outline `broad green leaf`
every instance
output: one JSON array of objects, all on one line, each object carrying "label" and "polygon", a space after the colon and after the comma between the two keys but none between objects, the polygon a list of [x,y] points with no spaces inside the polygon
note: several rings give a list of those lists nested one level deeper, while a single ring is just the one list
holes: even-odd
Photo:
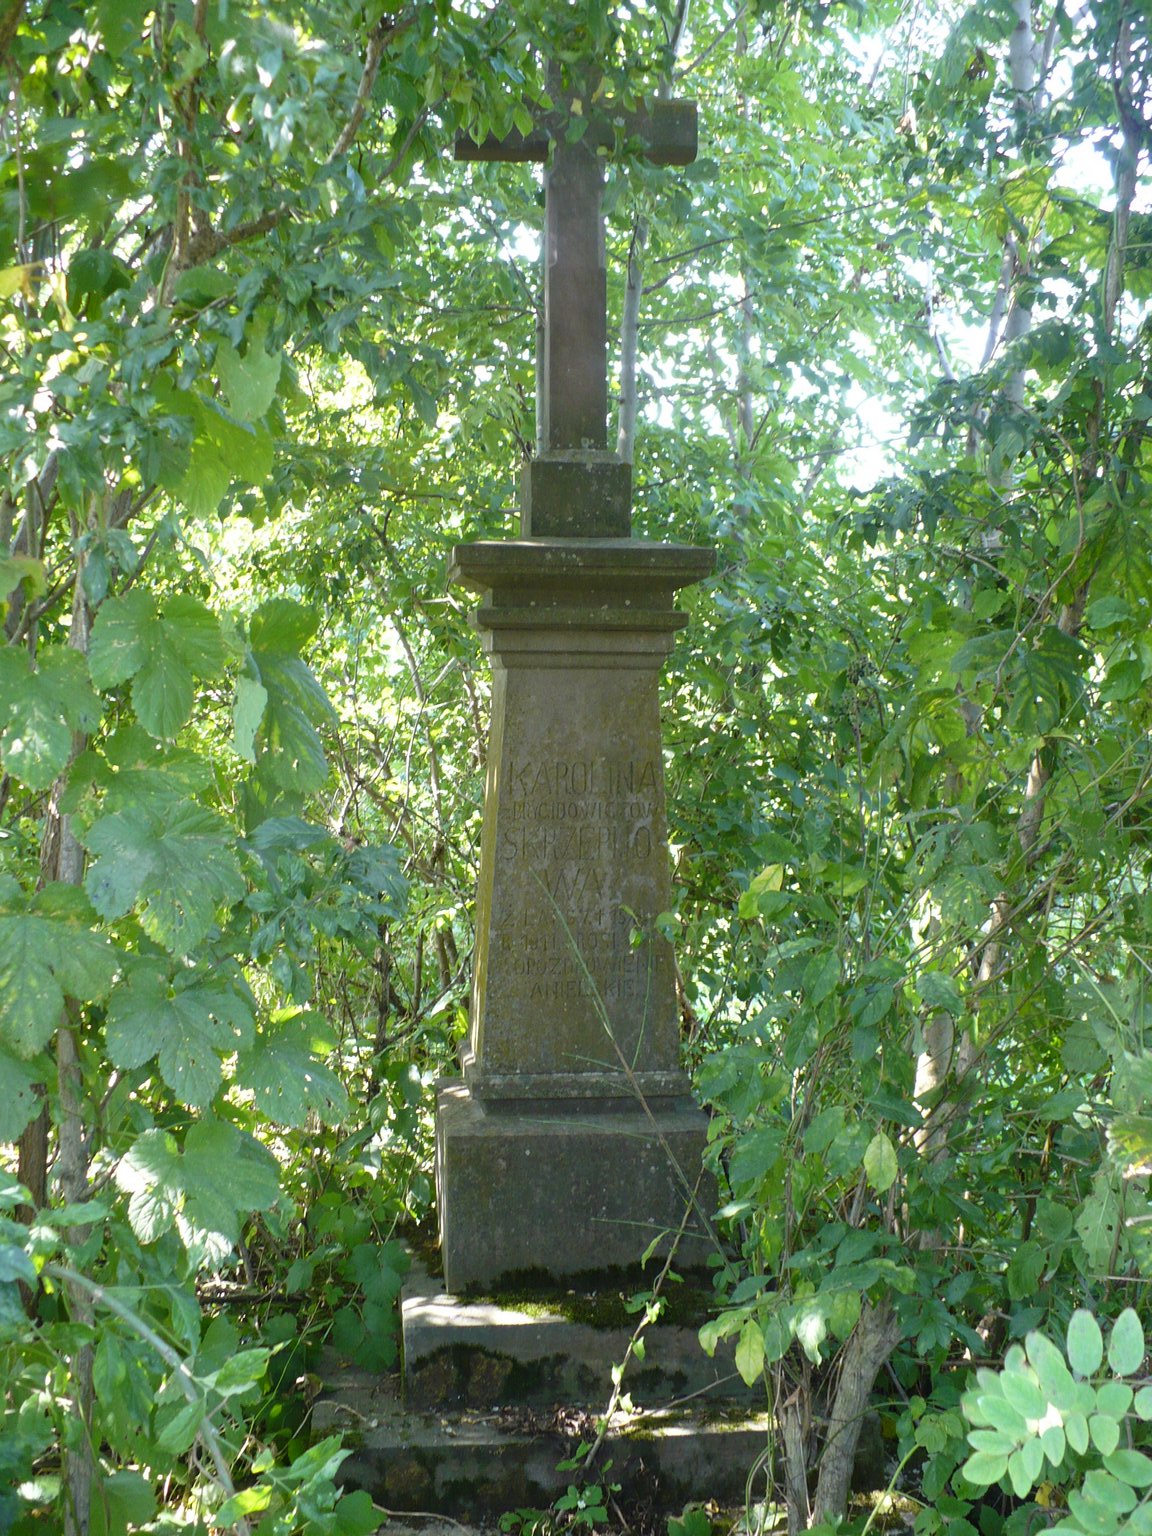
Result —
[{"label": "broad green leaf", "polygon": [[1138,1315],[1131,1306],[1121,1312],[1113,1326],[1108,1345],[1108,1364],[1116,1376],[1133,1375],[1139,1370],[1143,1362],[1145,1351],[1145,1340],[1143,1328]]},{"label": "broad green leaf", "polygon": [[1133,1406],[1139,1418],[1145,1422],[1152,1421],[1152,1386],[1144,1386],[1135,1395]]},{"label": "broad green leaf", "polygon": [[285,655],[298,655],[315,635],[319,627],[319,616],[315,609],[289,598],[277,597],[265,601],[254,613],[249,625],[249,643],[253,651]]},{"label": "broad green leaf", "polygon": [[995,1429],[970,1431],[967,1438],[973,1450],[987,1452],[999,1455],[1008,1455],[1017,1448],[1017,1438]]},{"label": "broad green leaf", "polygon": [[0,556],[0,617],[7,609],[7,600],[17,587],[24,585],[26,598],[31,599],[43,595],[47,588],[47,572],[43,561],[29,556]]},{"label": "broad green leaf", "polygon": [[1152,1458],[1142,1452],[1126,1448],[1120,1448],[1105,1458],[1104,1464],[1108,1472],[1130,1487],[1137,1488],[1152,1487]]},{"label": "broad green leaf", "polygon": [[292,1127],[302,1127],[310,1113],[316,1114],[324,1125],[337,1125],[344,1119],[348,1110],[347,1092],[337,1075],[313,1055],[306,1028],[293,1022],[271,1036],[261,1039],[237,1064],[236,1079],[239,1086],[251,1091],[262,1114],[275,1123]]},{"label": "broad green leaf", "polygon": [[970,1483],[977,1487],[986,1487],[998,1482],[1004,1477],[1008,1467],[1008,1458],[1004,1455],[987,1452],[978,1452],[968,1458],[961,1469],[961,1475]]},{"label": "broad green leaf", "polygon": [[249,1137],[224,1122],[202,1121],[190,1127],[182,1150],[171,1133],[153,1129],[140,1136],[116,1167],[116,1183],[129,1197],[129,1219],[139,1240],[150,1244],[176,1224],[188,1235],[207,1234],[233,1246],[240,1237],[240,1216],[272,1207],[279,1195],[279,1170],[273,1155]]},{"label": "broad green leaf", "polygon": [[196,1402],[185,1402],[173,1412],[167,1413],[162,1410],[157,1417],[156,1443],[160,1449],[175,1455],[182,1455],[190,1449],[207,1414],[207,1404],[201,1400]]},{"label": "broad green leaf", "polygon": [[103,706],[88,683],[83,656],[72,648],[57,646],[44,649],[38,666],[34,669],[24,648],[0,647],[0,756],[6,771],[33,790],[46,789],[67,765],[73,750],[74,734],[90,731],[99,723]]},{"label": "broad green leaf", "polygon": [[[40,1095],[35,1091],[38,1084],[42,1084],[45,1072],[30,1065],[0,1047],[0,1143],[15,1143],[26,1127],[38,1112],[43,1101]],[[3,973],[0,967],[0,991],[3,986]]]},{"label": "broad green leaf", "polygon": [[754,1191],[768,1172],[775,1167],[781,1157],[783,1134],[777,1127],[761,1127],[744,1134],[737,1140],[729,1164],[729,1178],[733,1192],[738,1196]]},{"label": "broad green leaf", "polygon": [[242,674],[237,680],[233,714],[233,741],[237,754],[246,761],[254,763],[256,759],[255,744],[256,736],[263,718],[268,697],[267,691],[259,681]]},{"label": "broad green leaf", "polygon": [[90,1509],[89,1536],[123,1536],[130,1528],[143,1526],[155,1516],[157,1506],[155,1494],[149,1481],[139,1473],[131,1470],[120,1470],[98,1479],[93,1489]]},{"label": "broad green leaf", "polygon": [[154,811],[123,811],[96,821],[86,835],[87,846],[96,857],[84,883],[98,913],[109,920],[121,917],[134,907],[140,907],[140,923],[151,937],[174,954],[187,953],[202,940],[215,920],[218,906],[237,902],[245,892],[228,828],[217,817],[195,804],[168,805]]},{"label": "broad green leaf", "polygon": [[1133,1403],[1133,1388],[1125,1382],[1114,1380],[1101,1383],[1096,1392],[1096,1403],[1097,1411],[1115,1419],[1118,1423],[1122,1422]]},{"label": "broad green leaf", "polygon": [[1116,1450],[1119,1443],[1120,1427],[1116,1419],[1102,1414],[1095,1414],[1089,1417],[1088,1424],[1089,1432],[1092,1442],[1103,1456],[1107,1456]]},{"label": "broad green leaf", "polygon": [[138,588],[102,603],[92,632],[88,664],[93,683],[103,691],[132,678],[132,702],[142,726],[156,738],[172,738],[189,719],[194,698],[193,677],[218,677],[229,659],[229,649],[216,618],[195,597],[175,594],[160,605],[150,592]]},{"label": "broad green leaf", "polygon": [[1085,1532],[1087,1536],[1116,1536],[1117,1518],[1114,1513],[1090,1499],[1078,1488],[1073,1488],[1068,1495],[1068,1508],[1078,1528]]},{"label": "broad green leaf", "polygon": [[1053,1470],[1059,1470],[1066,1454],[1067,1446],[1065,1430],[1062,1424],[1050,1424],[1042,1432],[1040,1438],[1041,1447]]},{"label": "broad green leaf", "polygon": [[1098,1370],[1102,1362],[1104,1349],[1101,1331],[1095,1317],[1085,1309],[1078,1309],[1072,1314],[1067,1333],[1067,1348],[1069,1361],[1074,1371],[1081,1377],[1091,1376]]},{"label": "broad green leaf", "polygon": [[235,1525],[242,1517],[261,1512],[269,1507],[274,1491],[271,1485],[266,1483],[258,1483],[231,1496],[217,1511],[213,1521],[222,1529],[228,1529]]},{"label": "broad green leaf", "polygon": [[1085,1497],[1118,1516],[1124,1516],[1136,1506],[1137,1498],[1131,1486],[1102,1470],[1092,1469],[1085,1474],[1083,1489]]},{"label": "broad green leaf", "polygon": [[1118,1198],[1110,1172],[1104,1171],[1095,1176],[1091,1193],[1085,1201],[1076,1220],[1076,1232],[1082,1241],[1091,1274],[1103,1274],[1107,1272],[1117,1234],[1120,1215]]},{"label": "broad green leaf", "polygon": [[264,415],[275,397],[283,360],[281,353],[269,354],[264,347],[265,327],[257,325],[249,332],[245,354],[241,356],[229,342],[222,341],[217,348],[216,367],[228,401],[229,411],[240,422],[251,422]]},{"label": "broad green leaf", "polygon": [[110,999],[106,1032],[109,1057],[118,1067],[134,1069],[155,1056],[163,1078],[181,1102],[193,1108],[206,1108],[220,1086],[223,1059],[248,1046],[254,1030],[251,1007],[242,982],[226,973],[199,974],[181,969],[172,978],[165,963],[145,959],[133,965]]},{"label": "broad green leaf", "polygon": [[1006,1400],[1027,1419],[1041,1419],[1046,1412],[1047,1402],[1043,1393],[1037,1385],[1031,1373],[1021,1369],[1014,1370],[1006,1369],[1000,1377],[1000,1386]]},{"label": "broad green leaf", "polygon": [[316,727],[335,721],[332,706],[310,669],[300,658],[278,652],[254,652],[251,659],[267,695],[263,716],[255,741],[259,767],[278,788],[305,793],[321,788],[328,776],[328,762]]},{"label": "broad green leaf", "polygon": [[1073,1409],[1076,1401],[1076,1385],[1059,1350],[1045,1335],[1036,1330],[1027,1335],[1026,1346],[1028,1357],[1036,1373],[1039,1386],[1049,1402],[1062,1411]]},{"label": "broad green leaf", "polygon": [[960,1017],[963,1010],[963,999],[956,981],[953,977],[942,972],[929,970],[919,974],[916,980],[916,990],[925,1007],[932,1010],[946,1012],[955,1017]]},{"label": "broad green leaf", "polygon": [[763,1371],[765,1358],[763,1331],[758,1321],[754,1318],[748,1320],[742,1327],[735,1351],[735,1362],[738,1370],[746,1385],[751,1386],[759,1379]]},{"label": "broad green leaf", "polygon": [[1079,1455],[1083,1455],[1087,1450],[1089,1443],[1089,1434],[1087,1416],[1079,1410],[1074,1410],[1064,1417],[1064,1428],[1069,1446]]},{"label": "broad green leaf", "polygon": [[877,1132],[870,1141],[864,1154],[863,1166],[869,1183],[877,1193],[883,1194],[891,1187],[897,1177],[898,1167],[896,1152],[890,1139],[884,1132]]},{"label": "broad green leaf", "polygon": [[230,419],[212,403],[194,395],[184,394],[176,406],[192,424],[193,437],[190,454],[183,472],[165,480],[166,488],[179,498],[194,518],[211,518],[217,513],[221,502],[233,484],[256,486],[262,485],[272,470],[274,458],[272,438],[265,428],[237,422]]},{"label": "broad green leaf", "polygon": [[224,1396],[240,1395],[263,1379],[267,1372],[271,1351],[264,1346],[241,1351],[229,1359],[210,1379],[211,1386]]},{"label": "broad green leaf", "polygon": [[88,1003],[100,1001],[107,995],[115,974],[118,956],[106,937],[93,931],[79,907],[56,901],[56,886],[43,889],[23,912],[0,913],[0,1039],[19,1057],[30,1058],[45,1046],[58,1026],[65,997]]}]

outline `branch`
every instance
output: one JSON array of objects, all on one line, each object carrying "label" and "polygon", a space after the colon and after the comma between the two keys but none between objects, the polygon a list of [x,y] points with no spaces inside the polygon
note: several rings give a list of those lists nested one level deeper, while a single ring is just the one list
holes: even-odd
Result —
[{"label": "branch", "polygon": [[364,117],[377,76],[386,44],[396,35],[413,24],[414,14],[397,23],[386,17],[381,19],[369,35],[364,64],[352,111],[334,146],[325,159],[325,164],[329,164],[344,155],[354,142]]},{"label": "branch", "polygon": [[[114,1314],[144,1341],[171,1369],[182,1393],[190,1404],[201,1405],[205,1400],[196,1379],[182,1357],[147,1323],[111,1291],[78,1271],[54,1262],[44,1265],[42,1273],[72,1288],[84,1291],[96,1303]],[[206,1411],[197,1434],[211,1454],[219,1485],[227,1497],[233,1497],[236,1491],[218,1432]],[[251,1531],[247,1520],[242,1518],[236,1522],[234,1529],[245,1536]]]},{"label": "branch", "polygon": [[0,18],[0,70],[6,64],[9,50],[26,8],[26,0],[10,0]]}]

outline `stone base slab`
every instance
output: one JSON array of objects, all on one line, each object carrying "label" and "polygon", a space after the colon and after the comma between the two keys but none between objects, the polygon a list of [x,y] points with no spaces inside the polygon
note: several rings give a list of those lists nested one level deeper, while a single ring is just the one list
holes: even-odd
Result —
[{"label": "stone base slab", "polygon": [[[493,1107],[476,1099],[461,1081],[441,1082],[437,1100],[436,1176],[445,1284],[452,1295],[482,1290],[535,1276],[600,1278],[614,1270],[636,1270],[650,1245],[664,1253],[682,1224],[700,1173],[708,1117],[688,1097],[644,1106],[623,1101],[601,1112],[557,1103],[542,1105],[520,1102]],[[677,1270],[704,1269],[712,1249],[699,1213],[710,1215],[715,1205],[715,1188],[703,1178],[675,1255]]]},{"label": "stone base slab", "polygon": [[[563,1403],[603,1406],[611,1392],[613,1367],[623,1362],[639,1318],[627,1313],[628,1290],[595,1296],[570,1291],[469,1302],[447,1295],[442,1282],[415,1265],[401,1294],[404,1405],[416,1409],[491,1409],[511,1403],[535,1408]],[[723,1341],[711,1359],[699,1345],[698,1328],[707,1312],[709,1296],[700,1289],[670,1283],[667,1294],[671,1306],[681,1311],[695,1300],[701,1314],[693,1323],[659,1320],[645,1329],[643,1358],[634,1355],[627,1367],[626,1386],[635,1403],[666,1405],[689,1399],[694,1403],[763,1400],[764,1388],[748,1389],[735,1367],[733,1341]]]},{"label": "stone base slab", "polygon": [[[401,1407],[398,1379],[365,1372],[329,1356],[320,1364],[325,1390],[314,1406],[312,1426],[315,1437],[341,1430],[352,1451],[337,1476],[345,1490],[363,1489],[392,1515],[411,1511],[434,1512],[465,1520],[488,1519],[519,1508],[546,1508],[577,1475],[557,1465],[572,1456],[580,1442],[595,1439],[594,1415],[585,1410],[513,1408],[482,1412],[420,1413]],[[770,1423],[768,1413],[734,1405],[693,1411],[690,1406],[621,1416],[609,1429],[599,1465],[612,1464],[608,1481],[621,1486],[616,1500],[626,1509],[634,1502],[669,1513],[679,1512],[687,1502],[713,1500],[722,1505],[743,1504],[749,1471],[766,1460]],[[754,1497],[765,1497],[767,1477],[762,1469],[754,1484]]]}]

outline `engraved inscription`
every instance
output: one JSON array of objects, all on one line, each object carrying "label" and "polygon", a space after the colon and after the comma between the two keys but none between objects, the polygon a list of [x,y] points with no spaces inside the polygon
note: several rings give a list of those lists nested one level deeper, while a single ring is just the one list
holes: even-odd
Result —
[{"label": "engraved inscription", "polygon": [[649,989],[650,953],[632,943],[633,929],[648,916],[641,893],[650,882],[662,816],[658,762],[648,760],[522,758],[511,763],[498,845],[498,859],[524,871],[518,884],[525,904],[520,924],[492,935],[502,971],[531,1002],[589,999],[593,988],[607,1006],[643,1004]]}]

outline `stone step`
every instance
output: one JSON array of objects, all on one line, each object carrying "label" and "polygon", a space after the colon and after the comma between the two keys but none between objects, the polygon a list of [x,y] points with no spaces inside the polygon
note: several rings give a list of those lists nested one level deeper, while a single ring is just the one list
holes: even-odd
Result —
[{"label": "stone step", "polygon": [[[603,1410],[611,1391],[613,1368],[623,1361],[638,1320],[625,1311],[626,1292],[591,1295],[554,1289],[533,1297],[462,1299],[446,1294],[442,1282],[415,1265],[401,1294],[403,1399],[411,1409],[490,1409],[514,1404],[522,1408],[547,1407],[560,1403]],[[701,1315],[696,1325],[661,1319],[645,1330],[642,1357],[634,1356],[628,1364],[625,1386],[635,1403],[663,1407],[688,1400],[699,1410],[707,1404],[734,1399],[753,1407],[764,1402],[763,1386],[749,1390],[736,1371],[731,1341],[711,1360],[699,1346],[698,1323],[706,1314],[707,1296],[699,1296]],[[682,1310],[687,1298],[674,1286],[670,1301]]]},{"label": "stone step", "polygon": [[[460,1520],[485,1520],[516,1509],[545,1509],[579,1478],[576,1472],[558,1466],[573,1456],[579,1444],[596,1438],[595,1416],[586,1409],[503,1408],[428,1412],[402,1406],[399,1377],[366,1372],[328,1358],[322,1369],[327,1390],[314,1407],[313,1428],[318,1435],[342,1431],[353,1452],[340,1469],[340,1482],[346,1490],[365,1489],[378,1504],[402,1517],[406,1511],[436,1512]],[[608,1431],[597,1464],[605,1483],[620,1486],[615,1496],[620,1505],[677,1513],[689,1501],[713,1500],[724,1505],[743,1504],[749,1473],[766,1459],[769,1442],[768,1412],[730,1403],[703,1408],[689,1404],[618,1416]],[[764,1474],[759,1475],[757,1497],[764,1496]]]}]

